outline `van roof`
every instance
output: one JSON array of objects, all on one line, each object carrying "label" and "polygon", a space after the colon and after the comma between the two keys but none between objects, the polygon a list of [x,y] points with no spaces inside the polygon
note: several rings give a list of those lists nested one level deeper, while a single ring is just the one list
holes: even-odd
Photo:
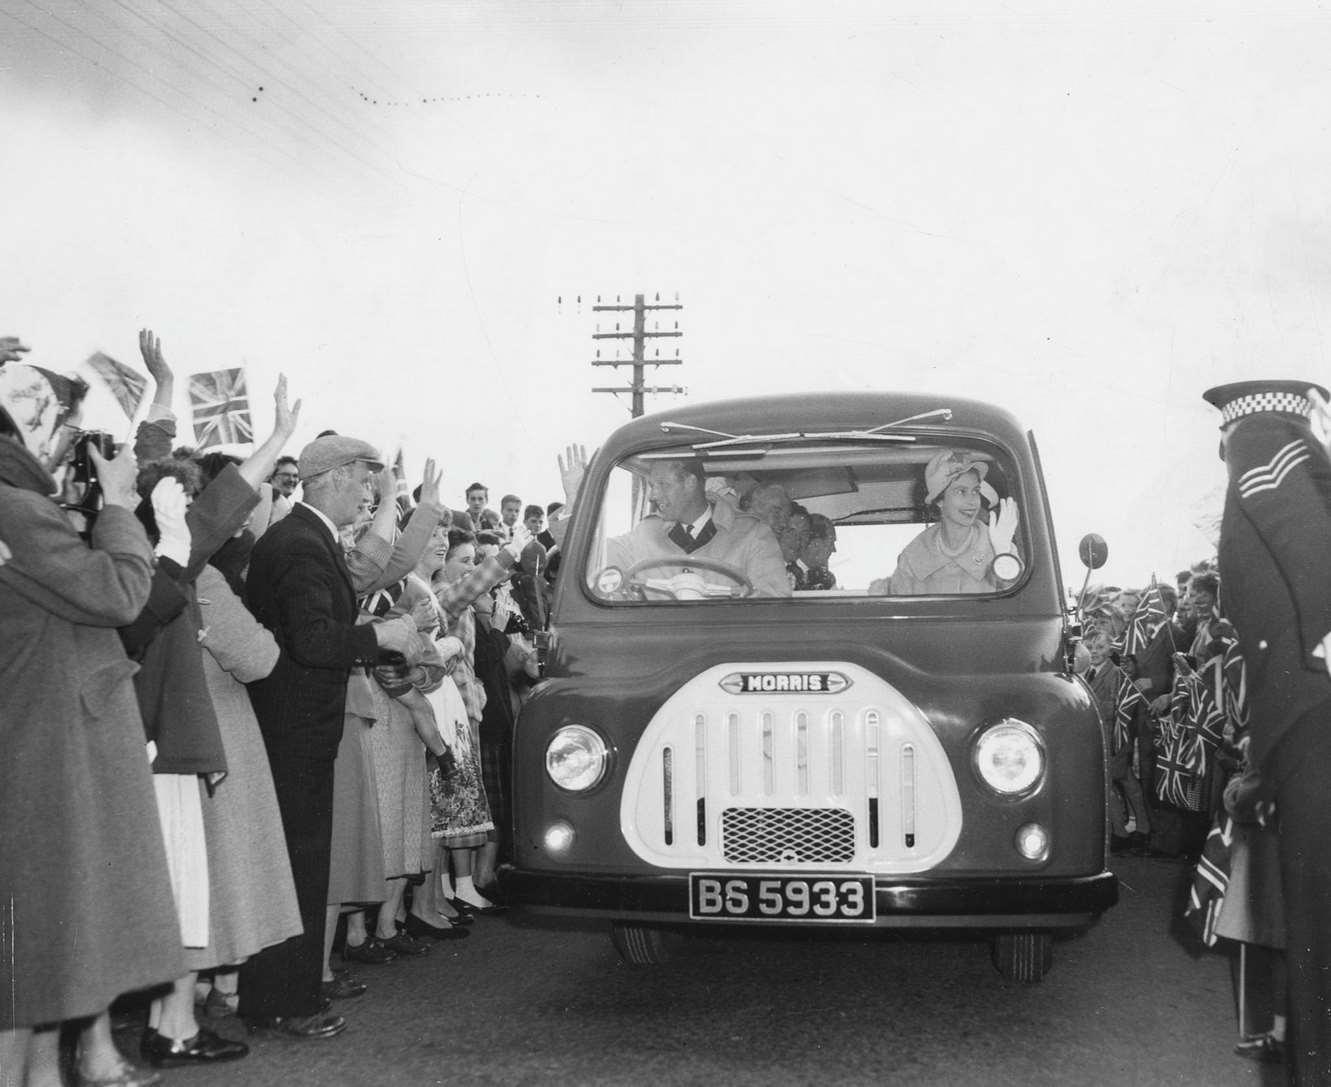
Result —
[{"label": "van roof", "polygon": [[[990,404],[962,398],[903,392],[822,392],[738,398],[691,405],[677,405],[636,419],[617,429],[606,444],[607,451],[661,444],[676,444],[691,437],[702,443],[728,436],[859,431],[891,432],[890,424],[930,413],[937,413],[905,425],[924,428],[940,435],[954,429],[959,436],[977,431],[1007,445],[1020,445],[1026,432],[1008,411]],[[700,432],[692,435],[689,428],[697,428]]]}]

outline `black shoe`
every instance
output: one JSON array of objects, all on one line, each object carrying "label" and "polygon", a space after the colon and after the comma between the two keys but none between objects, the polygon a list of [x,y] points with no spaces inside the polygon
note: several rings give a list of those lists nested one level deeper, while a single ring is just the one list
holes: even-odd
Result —
[{"label": "black shoe", "polygon": [[372,936],[356,946],[348,942],[343,946],[342,957],[345,962],[356,962],[373,965],[380,965],[394,962],[398,954],[384,946],[384,942]]},{"label": "black shoe", "polygon": [[346,1020],[340,1015],[321,1013],[311,1016],[254,1017],[245,1019],[250,1033],[265,1033],[275,1037],[296,1040],[322,1039],[334,1037],[346,1029]]},{"label": "black shoe", "polygon": [[321,983],[321,991],[325,1000],[349,999],[361,996],[368,990],[368,986],[354,978],[348,971],[340,974],[335,973],[333,980]]},{"label": "black shoe", "polygon": [[390,938],[384,939],[379,937],[384,947],[394,952],[400,956],[413,957],[428,954],[432,948],[425,939],[418,939],[403,931],[399,931]]},{"label": "black shoe", "polygon": [[1285,1042],[1268,1034],[1264,1034],[1256,1037],[1242,1040],[1233,1048],[1236,1054],[1246,1058],[1264,1063],[1283,1063],[1285,1059]]},{"label": "black shoe", "polygon": [[507,907],[509,904],[506,898],[501,892],[497,883],[483,886],[477,884],[476,888],[478,892],[495,906],[503,907]]},{"label": "black shoe", "polygon": [[428,938],[438,940],[453,940],[465,938],[471,934],[459,925],[472,923],[471,919],[457,921],[446,927],[431,924],[408,912],[403,928],[409,937],[419,940]]},{"label": "black shoe", "polygon": [[1127,853],[1133,844],[1132,838],[1128,836],[1111,835],[1110,842],[1110,851],[1112,855],[1121,855]]},{"label": "black shoe", "polygon": [[216,1063],[238,1059],[248,1055],[249,1049],[247,1045],[227,1039],[206,1028],[200,1027],[199,1031],[191,1038],[180,1041],[168,1037],[151,1028],[145,1029],[140,1048],[142,1056],[155,1067],[177,1067],[191,1064]]},{"label": "black shoe", "polygon": [[462,916],[481,915],[490,915],[505,912],[509,907],[496,904],[485,906],[477,906],[455,897],[447,900],[448,904]]}]

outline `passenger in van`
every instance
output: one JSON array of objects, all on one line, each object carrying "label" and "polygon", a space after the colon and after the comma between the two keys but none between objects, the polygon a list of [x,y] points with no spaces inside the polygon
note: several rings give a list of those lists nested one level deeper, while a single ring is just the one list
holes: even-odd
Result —
[{"label": "passenger in van", "polygon": [[815,513],[809,515],[809,531],[808,538],[797,561],[803,570],[803,587],[807,590],[828,590],[836,587],[836,577],[829,569],[830,557],[836,550],[836,532],[834,523],[824,515]]},{"label": "passenger in van", "polygon": [[[986,482],[988,463],[963,450],[944,450],[931,459],[925,469],[926,502],[932,506],[938,520],[918,535],[900,554],[895,572],[886,580],[875,581],[870,588],[871,595],[971,594],[993,592],[1011,584],[997,577],[993,570],[995,556],[1014,553],[1013,539],[1019,517],[1016,501],[1008,497],[1000,502],[994,489]],[[991,510],[987,527],[980,518],[986,502]]]},{"label": "passenger in van", "polygon": [[[791,590],[778,540],[766,523],[750,513],[739,512],[726,501],[708,501],[701,464],[687,459],[655,462],[648,473],[649,493],[657,512],[643,519],[627,534],[608,540],[608,564],[626,570],[648,559],[679,558],[679,568],[685,568],[690,554],[734,568],[753,584],[752,595],[762,597],[790,596]],[[733,580],[710,570],[697,571],[709,584],[734,584]],[[663,577],[671,571],[673,564],[664,564]]]},{"label": "passenger in van", "polygon": [[804,590],[808,588],[806,581],[807,568],[800,561],[802,553],[809,540],[809,513],[802,505],[795,503],[792,507],[785,529],[777,534],[783,560],[786,564],[787,574],[793,590]]},{"label": "passenger in van", "polygon": [[793,504],[784,487],[776,483],[757,485],[742,498],[740,507],[766,523],[779,540],[788,527],[793,508]]}]

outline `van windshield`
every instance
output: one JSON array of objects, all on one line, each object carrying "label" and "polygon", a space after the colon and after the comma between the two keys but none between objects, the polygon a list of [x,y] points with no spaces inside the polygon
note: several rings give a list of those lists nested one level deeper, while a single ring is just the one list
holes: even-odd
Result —
[{"label": "van windshield", "polygon": [[629,457],[613,466],[600,502],[600,513],[585,575],[590,590],[602,600],[633,603],[774,598],[813,599],[835,596],[946,596],[1000,593],[1012,588],[1023,576],[1028,550],[1015,497],[1020,491],[1014,458],[999,448],[980,442],[940,444],[923,440],[871,441],[854,436],[810,435],[807,440],[763,442],[747,437],[741,447],[702,448],[683,444]]}]

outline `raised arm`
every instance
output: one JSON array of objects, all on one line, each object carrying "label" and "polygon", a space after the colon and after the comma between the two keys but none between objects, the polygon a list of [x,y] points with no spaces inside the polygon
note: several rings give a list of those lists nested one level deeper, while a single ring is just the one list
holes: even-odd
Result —
[{"label": "raised arm", "polygon": [[274,429],[267,438],[239,467],[240,476],[254,489],[271,477],[278,457],[296,429],[301,406],[299,399],[294,405],[288,405],[287,378],[280,374],[274,394],[275,414]]},{"label": "raised arm", "polygon": [[140,351],[146,367],[155,383],[155,391],[146,417],[138,427],[134,448],[135,455],[142,460],[155,460],[169,455],[176,435],[176,421],[172,406],[174,395],[174,376],[161,351],[160,339],[149,329],[140,329],[139,334]]}]

